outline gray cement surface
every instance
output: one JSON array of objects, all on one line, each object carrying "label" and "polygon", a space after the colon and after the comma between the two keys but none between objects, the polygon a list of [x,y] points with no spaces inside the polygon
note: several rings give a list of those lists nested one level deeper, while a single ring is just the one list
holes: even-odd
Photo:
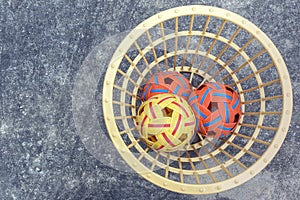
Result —
[{"label": "gray cement surface", "polygon": [[[164,0],[160,1],[142,0],[138,1],[126,0],[122,1],[112,0],[92,1],[82,0],[69,1],[64,0],[34,1],[30,0],[0,0],[0,91],[1,95],[0,114],[1,119],[0,136],[0,199],[7,200],[16,199],[177,199],[239,200],[244,199],[286,199],[290,200],[299,199],[300,193],[299,173],[300,161],[299,153],[300,139],[299,133],[300,105],[299,101],[300,96],[299,49],[299,14],[300,6],[298,1],[268,0],[224,1]],[[292,82],[294,99],[293,118],[285,142],[272,162],[260,173],[248,182],[234,189],[216,194],[198,196],[177,194],[158,187],[135,174],[116,169],[96,158],[86,148],[76,131],[72,108],[72,97],[76,76],[85,59],[95,47],[108,38],[116,34],[133,29],[139,23],[158,12],[169,8],[191,4],[200,4],[221,7],[237,13],[253,22],[270,37],[281,53],[289,70]]]}]

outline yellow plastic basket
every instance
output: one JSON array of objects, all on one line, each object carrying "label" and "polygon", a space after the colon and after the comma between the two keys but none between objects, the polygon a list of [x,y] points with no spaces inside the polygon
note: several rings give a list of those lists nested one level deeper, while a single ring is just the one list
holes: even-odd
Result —
[{"label": "yellow plastic basket", "polygon": [[[167,10],[150,17],[131,31],[120,44],[113,56],[106,72],[103,89],[103,111],[108,132],[113,143],[123,158],[132,169],[149,181],[163,188],[177,192],[191,194],[204,194],[220,192],[237,186],[247,181],[261,171],[273,158],[282,144],[287,133],[292,113],[292,90],[288,71],[280,54],[269,38],[259,28],[249,21],[238,15],[229,11],[214,7],[192,5]],[[236,89],[241,97],[243,114],[242,119],[234,133],[226,139],[209,139],[203,138],[185,149],[169,153],[152,151],[141,140],[135,125],[135,118],[138,107],[141,103],[139,96],[139,91],[153,73],[166,70],[177,71],[187,76],[195,88],[207,81],[220,81]]]}]

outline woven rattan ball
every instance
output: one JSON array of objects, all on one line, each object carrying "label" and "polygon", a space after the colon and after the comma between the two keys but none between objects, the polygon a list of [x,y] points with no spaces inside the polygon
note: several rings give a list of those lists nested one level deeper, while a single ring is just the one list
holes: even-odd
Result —
[{"label": "woven rattan ball", "polygon": [[196,131],[203,135],[207,137],[213,137],[215,138],[224,137],[230,134],[235,128],[240,119],[242,113],[241,110],[241,104],[240,99],[237,93],[230,87],[224,84],[218,83],[210,82],[202,85],[191,93],[190,97],[188,101],[194,112],[196,119]]},{"label": "woven rattan ball", "polygon": [[153,75],[150,78],[144,87],[143,90],[142,100],[146,100],[155,95],[165,93],[171,93],[181,97],[187,100],[189,96],[192,91],[192,87],[188,80],[185,76],[180,73],[172,71],[167,71],[163,72],[160,72]]},{"label": "woven rattan ball", "polygon": [[194,114],[192,110],[186,101],[182,98],[178,96],[171,94],[160,94],[152,97],[146,101],[139,107],[138,114],[136,121],[137,127],[141,135],[142,140],[150,147],[155,150],[160,151],[166,151],[168,152],[184,148],[191,140],[194,134],[195,120]]}]

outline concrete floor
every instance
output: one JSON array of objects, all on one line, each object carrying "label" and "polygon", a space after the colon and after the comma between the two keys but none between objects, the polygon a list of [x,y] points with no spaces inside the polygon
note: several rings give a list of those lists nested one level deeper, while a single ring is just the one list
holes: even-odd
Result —
[{"label": "concrete floor", "polygon": [[[299,3],[295,0],[288,1],[278,0],[261,1],[257,0],[235,1],[175,1],[171,0],[153,1],[148,0],[132,1],[127,0],[123,1],[110,0],[96,1],[79,0],[71,1],[56,0],[42,1],[8,1],[0,0],[0,65],[1,95],[0,162],[0,199],[6,200],[11,199],[212,199],[234,200],[247,199],[298,199],[300,195],[299,173],[300,161],[298,151],[300,144],[299,128],[300,106],[298,99],[300,95],[300,76],[298,72],[299,58]],[[221,7],[237,13],[251,21],[267,34],[281,52],[291,76],[294,96],[294,108],[292,122],[284,143],[277,155],[263,171],[246,183],[234,189],[217,194],[197,196],[177,194],[155,186],[137,175],[120,169],[112,163],[108,165],[101,161],[101,155],[98,159],[87,150],[76,129],[72,104],[76,77],[85,59],[95,47],[108,38],[132,29],[141,22],[159,11],[178,6],[200,4]]]}]

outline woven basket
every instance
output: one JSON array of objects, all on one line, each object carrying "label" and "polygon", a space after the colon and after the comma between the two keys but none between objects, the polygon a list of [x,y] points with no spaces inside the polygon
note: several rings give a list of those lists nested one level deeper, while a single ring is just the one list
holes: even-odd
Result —
[{"label": "woven basket", "polygon": [[[191,194],[204,194],[220,192],[237,186],[247,181],[261,171],[273,158],[282,144],[287,133],[292,113],[292,93],[289,75],[282,57],[270,39],[256,26],[249,21],[238,15],[229,11],[214,7],[193,5],[170,9],[157,14],[144,21],[131,31],[121,43],[115,52],[108,67],[104,81],[103,94],[103,111],[108,132],[115,146],[128,165],[147,180],[163,188],[177,192]],[[147,147],[141,139],[135,125],[135,117],[141,101],[139,94],[142,87],[152,74],[161,71],[177,71],[188,77],[193,86],[197,87],[207,81],[215,81],[222,82],[232,87],[239,93],[242,103],[242,118],[235,131],[229,137],[218,139],[208,139],[202,137],[184,150],[173,152],[157,152]]]}]

